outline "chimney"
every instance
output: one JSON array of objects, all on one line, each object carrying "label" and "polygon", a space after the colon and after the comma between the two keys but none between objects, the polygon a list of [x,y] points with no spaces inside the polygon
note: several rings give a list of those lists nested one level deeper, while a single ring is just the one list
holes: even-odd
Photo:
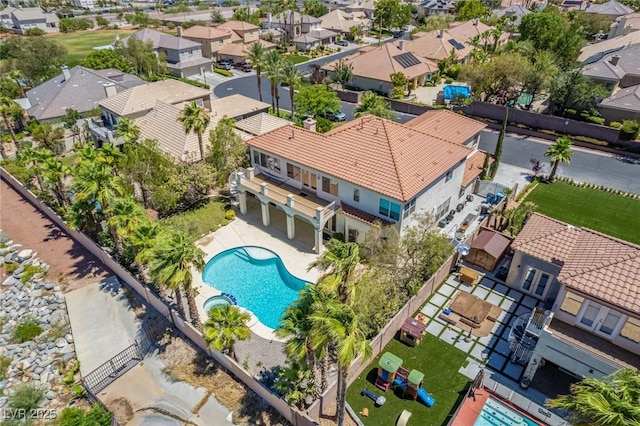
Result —
[{"label": "chimney", "polygon": [[176,28],[177,32],[177,36],[180,37],[182,37],[183,33],[183,30],[181,26],[177,26]]},{"label": "chimney", "polygon": [[63,65],[61,68],[63,76],[63,81],[68,81],[70,78],[70,71],[68,67],[69,66]]},{"label": "chimney", "polygon": [[116,87],[114,83],[107,83],[103,85],[105,92],[107,98],[111,97],[117,94]]},{"label": "chimney", "polygon": [[620,57],[619,55],[614,55],[610,58],[610,62],[613,66],[617,66],[619,61]]},{"label": "chimney", "polygon": [[439,38],[443,38],[444,36],[444,29],[440,29],[439,34]]},{"label": "chimney", "polygon": [[402,51],[404,51],[405,44],[405,40],[401,39],[399,42],[399,49]]},{"label": "chimney", "polygon": [[303,123],[304,128],[310,131],[315,132],[316,132],[316,122],[313,118],[309,117],[310,118],[305,119]]},{"label": "chimney", "polygon": [[479,18],[475,18],[473,21],[473,25],[476,26],[478,26],[479,20]]}]

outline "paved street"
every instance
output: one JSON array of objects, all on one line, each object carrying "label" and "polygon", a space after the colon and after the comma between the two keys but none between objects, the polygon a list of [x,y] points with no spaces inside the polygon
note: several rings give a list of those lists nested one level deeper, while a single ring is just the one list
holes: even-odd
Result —
[{"label": "paved street", "polygon": [[[618,159],[615,155],[587,149],[574,147],[574,153],[570,165],[562,164],[558,167],[558,174],[571,178],[577,181],[594,183],[631,192],[640,193],[640,164],[631,164]],[[548,160],[544,155],[551,142],[517,135],[506,135],[504,143],[502,157],[503,163],[530,170],[530,158],[534,157],[546,163],[542,173],[549,173],[550,167]],[[494,153],[498,132],[488,130],[483,133],[480,143],[480,148]]]}]

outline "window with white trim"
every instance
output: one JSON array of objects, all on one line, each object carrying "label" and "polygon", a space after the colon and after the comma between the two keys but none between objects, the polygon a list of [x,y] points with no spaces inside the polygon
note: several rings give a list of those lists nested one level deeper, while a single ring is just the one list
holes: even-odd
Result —
[{"label": "window with white trim", "polygon": [[521,288],[525,293],[543,298],[548,290],[552,281],[553,277],[547,273],[536,269],[532,267],[528,267],[525,272],[521,283]]},{"label": "window with white trim", "polygon": [[446,215],[449,210],[451,200],[450,196],[447,200],[437,207],[435,215],[436,216],[436,220],[438,220],[444,216]]},{"label": "window with white trim", "polygon": [[273,171],[280,173],[280,166],[279,159],[275,157],[268,155],[264,153],[260,153],[260,164],[261,166]]},{"label": "window with white trim", "polygon": [[453,176],[453,170],[448,170],[450,171],[447,171],[445,179],[445,182],[447,182],[451,180]]},{"label": "window with white trim", "polygon": [[403,218],[407,218],[410,215],[415,212],[416,206],[416,199],[415,197],[409,201],[404,205],[403,212]]},{"label": "window with white trim", "polygon": [[359,202],[360,200],[360,192],[358,188],[354,188],[353,195],[353,199],[355,202]]},{"label": "window with white trim", "polygon": [[383,198],[380,198],[379,207],[379,213],[384,216],[389,217],[395,220],[400,220],[400,214],[401,208],[400,204],[394,203],[387,200]]},{"label": "window with white trim", "polygon": [[577,316],[580,310],[585,299],[578,295],[567,291],[562,304],[559,309],[568,314],[573,316]]},{"label": "window with white trim", "polygon": [[295,180],[299,182],[301,181],[301,168],[290,163],[287,163],[287,176],[290,178]]}]

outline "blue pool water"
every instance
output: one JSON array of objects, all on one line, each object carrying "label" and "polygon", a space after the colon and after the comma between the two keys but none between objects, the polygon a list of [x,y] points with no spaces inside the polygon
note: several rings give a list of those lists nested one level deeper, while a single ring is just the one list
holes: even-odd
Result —
[{"label": "blue pool water", "polygon": [[275,253],[265,248],[250,246],[244,246],[227,250],[213,257],[207,264],[203,272],[203,281],[212,287],[235,297],[238,305],[249,310],[266,326],[274,329],[278,327],[280,318],[283,312],[298,296],[299,291],[303,289],[307,283],[289,273],[279,256]]},{"label": "blue pool water", "polygon": [[480,413],[473,426],[538,426],[538,423],[525,417],[493,398],[489,397],[485,403]]},{"label": "blue pool water", "polygon": [[453,85],[447,85],[443,88],[444,98],[446,100],[451,100],[458,96],[466,98],[471,96],[471,91],[469,86]]}]

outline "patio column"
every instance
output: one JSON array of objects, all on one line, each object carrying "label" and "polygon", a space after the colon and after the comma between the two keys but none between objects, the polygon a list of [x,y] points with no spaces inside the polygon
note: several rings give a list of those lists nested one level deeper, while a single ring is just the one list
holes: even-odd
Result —
[{"label": "patio column", "polygon": [[239,192],[239,203],[240,213],[244,215],[245,214],[247,213],[247,197],[246,192]]},{"label": "patio column", "polygon": [[288,239],[293,240],[295,237],[295,216],[287,214],[286,216],[287,230],[287,235]]},{"label": "patio column", "polygon": [[270,225],[270,219],[269,204],[265,202],[261,202],[261,211],[262,221],[264,226],[267,227]]},{"label": "patio column", "polygon": [[316,254],[320,254],[323,248],[323,232],[322,228],[314,228],[315,240],[315,250]]}]

